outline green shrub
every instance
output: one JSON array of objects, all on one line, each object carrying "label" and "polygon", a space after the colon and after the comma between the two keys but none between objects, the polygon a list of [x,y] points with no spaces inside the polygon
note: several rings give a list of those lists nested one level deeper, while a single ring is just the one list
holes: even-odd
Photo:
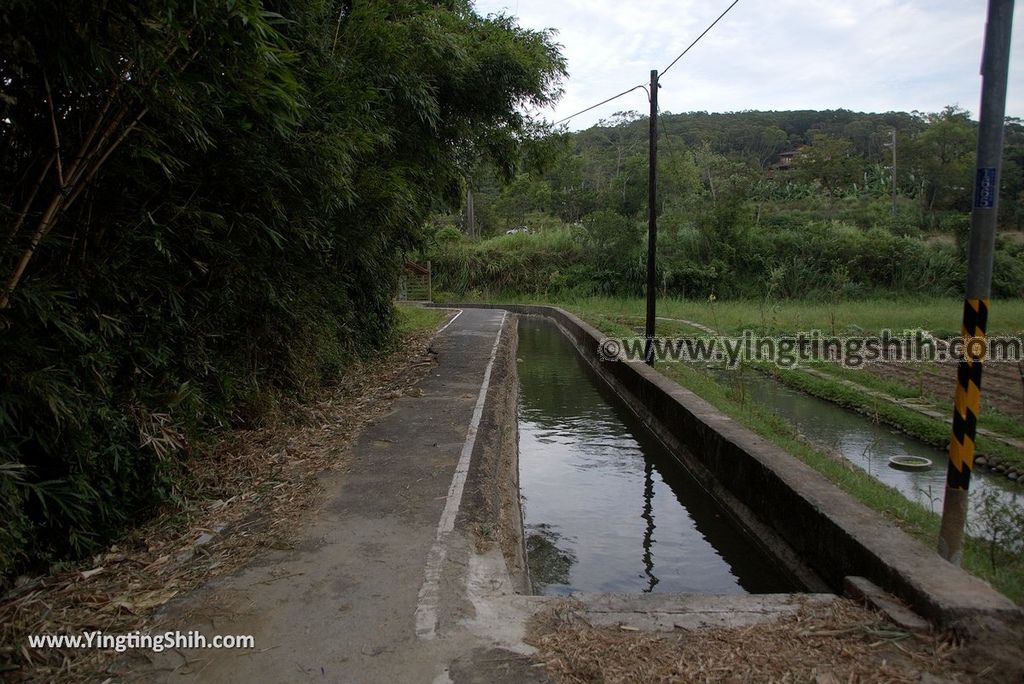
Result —
[{"label": "green shrub", "polygon": [[436,231],[433,236],[433,240],[435,244],[441,244],[461,241],[465,234],[458,228],[452,225],[446,225]]},{"label": "green shrub", "polygon": [[[670,211],[660,226],[658,240],[658,289],[663,296],[705,298],[711,294],[727,298],[760,298],[772,280],[774,297],[789,299],[909,295],[960,296],[967,268],[955,244],[894,233],[890,225],[861,228],[839,220],[753,227],[746,209],[728,206],[706,211],[701,222],[680,211]],[[542,233],[500,236],[474,244],[438,245],[430,255],[435,265],[435,277],[443,288],[458,293],[475,290],[493,295],[568,293],[631,297],[643,295],[646,282],[646,224],[606,211],[588,215],[581,226],[555,228]],[[1019,297],[1024,290],[1024,248],[1009,241],[999,242],[992,296]],[[840,283],[833,276],[841,271],[846,274]]]}]

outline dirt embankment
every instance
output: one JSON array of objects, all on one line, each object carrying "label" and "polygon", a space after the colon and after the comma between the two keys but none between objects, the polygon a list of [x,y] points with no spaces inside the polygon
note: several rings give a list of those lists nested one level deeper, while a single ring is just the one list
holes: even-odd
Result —
[{"label": "dirt embankment", "polygon": [[1020,682],[1024,674],[1024,639],[1020,619],[1012,623],[978,620],[961,623],[943,632],[916,634],[902,630],[880,615],[843,598],[827,605],[807,603],[798,614],[775,621],[741,627],[718,627],[657,632],[638,631],[634,628],[594,626],[587,622],[569,600],[535,616],[528,641],[538,649],[537,657],[555,682],[577,684],[591,682],[814,682],[822,684],[845,682]]},{"label": "dirt embankment", "polygon": [[[898,382],[906,386],[919,389],[923,394],[938,397],[949,397],[951,411],[957,373],[956,362],[940,363],[907,363],[881,362],[864,366],[866,371],[881,378]],[[991,362],[984,365],[982,384],[982,397],[983,407],[991,407],[1007,415],[1024,416],[1024,369],[1016,363],[1002,362]]]}]

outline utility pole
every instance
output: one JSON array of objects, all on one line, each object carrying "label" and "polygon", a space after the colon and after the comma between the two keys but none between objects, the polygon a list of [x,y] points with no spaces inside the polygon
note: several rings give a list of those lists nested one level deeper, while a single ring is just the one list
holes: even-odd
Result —
[{"label": "utility pole", "polygon": [[469,237],[476,237],[475,212],[473,195],[471,189],[467,183],[466,214],[466,232]]},{"label": "utility pole", "polygon": [[892,216],[895,217],[897,213],[897,132],[894,127],[891,132],[892,162],[892,168],[891,172],[892,176]]},{"label": "utility pole", "polygon": [[976,425],[980,412],[982,367],[986,349],[985,340],[993,264],[1003,141],[1005,109],[1014,0],[989,0],[981,73],[982,86],[974,193],[969,242],[968,263],[962,331],[964,342],[955,391],[953,425],[938,549],[941,557],[959,566],[962,556],[970,480],[974,461]]},{"label": "utility pole", "polygon": [[649,226],[647,264],[646,321],[645,332],[646,336],[645,359],[648,365],[653,366],[655,357],[654,343],[656,314],[656,265],[657,213],[656,194],[657,170],[657,123],[658,107],[657,100],[659,84],[657,70],[650,71],[650,88],[649,171],[649,197],[648,220]]}]

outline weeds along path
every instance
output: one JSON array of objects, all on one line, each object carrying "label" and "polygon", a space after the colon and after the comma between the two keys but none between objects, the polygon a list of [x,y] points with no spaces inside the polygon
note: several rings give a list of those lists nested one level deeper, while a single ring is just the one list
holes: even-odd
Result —
[{"label": "weeds along path", "polygon": [[324,483],[342,476],[352,463],[352,442],[368,423],[388,412],[396,401],[416,393],[415,384],[435,366],[429,346],[437,318],[431,315],[408,326],[402,343],[393,353],[348,371],[344,381],[292,415],[260,429],[229,432],[213,450],[197,457],[192,466],[207,497],[187,503],[184,509],[168,510],[97,556],[49,575],[24,580],[0,602],[0,679],[7,681],[103,681],[117,665],[113,651],[32,649],[27,646],[28,634],[74,634],[96,629],[112,634],[152,630],[161,608],[205,582],[228,576],[260,554],[294,548],[294,528],[324,493]]}]

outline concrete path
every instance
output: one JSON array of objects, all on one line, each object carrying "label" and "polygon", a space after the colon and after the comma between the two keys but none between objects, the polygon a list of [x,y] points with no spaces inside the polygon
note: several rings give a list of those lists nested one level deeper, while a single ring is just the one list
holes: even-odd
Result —
[{"label": "concrete path", "polygon": [[[431,344],[438,364],[417,384],[415,395],[395,399],[390,411],[356,437],[348,471],[326,476],[324,497],[295,531],[295,548],[265,553],[233,575],[218,579],[168,606],[150,632],[197,630],[204,635],[253,635],[253,650],[170,650],[154,656],[134,653],[122,669],[126,681],[212,682],[509,683],[549,681],[524,640],[529,617],[557,602],[561,612],[570,608],[555,597],[523,595],[522,560],[502,551],[502,539],[475,526],[484,521],[486,528],[519,527],[518,504],[511,506],[514,523],[503,517],[508,497],[518,502],[518,491],[503,491],[497,480],[517,478],[500,470],[502,436],[515,426],[514,329],[505,311],[467,308],[440,331]],[[748,625],[794,614],[809,601],[820,604],[835,600],[835,596],[706,596],[577,594],[570,619],[647,630]]]},{"label": "concrete path", "polygon": [[[506,314],[500,311],[465,310],[433,340],[438,365],[418,385],[422,395],[396,399],[392,411],[362,433],[354,444],[352,468],[327,483],[328,496],[319,509],[312,511],[304,528],[296,531],[297,545],[291,550],[270,552],[237,574],[214,582],[172,607],[161,623],[172,629],[197,629],[206,634],[254,634],[256,650],[167,652],[157,659],[157,674],[144,667],[135,673],[140,679],[169,681],[250,682],[320,681],[343,682],[445,682],[462,670],[478,670],[465,664],[467,654],[479,653],[484,659],[496,643],[458,625],[476,614],[466,596],[469,541],[453,527],[475,433],[472,423],[479,423],[485,389],[483,385]],[[530,671],[514,673],[514,655],[500,658],[506,675],[521,681]]]}]

